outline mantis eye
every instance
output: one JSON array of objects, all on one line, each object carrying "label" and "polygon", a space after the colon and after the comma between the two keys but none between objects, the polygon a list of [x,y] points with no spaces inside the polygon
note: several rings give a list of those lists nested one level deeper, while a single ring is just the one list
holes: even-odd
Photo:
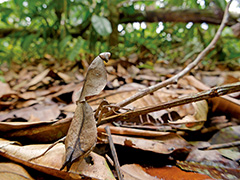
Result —
[{"label": "mantis eye", "polygon": [[108,62],[109,58],[110,60],[111,53],[109,52],[102,52],[104,53],[100,53],[99,56],[100,58],[106,62]]}]

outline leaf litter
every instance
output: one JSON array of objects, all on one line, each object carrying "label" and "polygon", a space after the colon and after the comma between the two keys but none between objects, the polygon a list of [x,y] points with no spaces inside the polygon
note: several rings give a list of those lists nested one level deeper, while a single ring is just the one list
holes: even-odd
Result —
[{"label": "leaf litter", "polygon": [[[121,82],[121,88],[105,90],[101,92],[107,82],[105,79],[101,86],[95,82],[90,82],[86,81],[87,86],[84,88],[84,82],[74,83],[58,86],[46,86],[45,90],[40,86],[34,91],[27,90],[23,93],[9,89],[8,92],[15,94],[18,98],[10,113],[4,108],[1,114],[2,124],[0,124],[2,135],[5,139],[16,140],[24,144],[16,144],[17,141],[11,141],[1,140],[3,143],[0,148],[3,156],[37,170],[63,179],[68,177],[77,179],[83,177],[105,179],[114,179],[114,168],[111,172],[112,165],[107,165],[104,154],[110,154],[109,150],[103,152],[98,149],[107,146],[107,141],[104,129],[105,125],[100,126],[91,132],[90,129],[96,127],[96,123],[89,105],[96,109],[101,101],[105,99],[111,104],[115,104],[131,96],[147,86],[133,81],[139,82],[139,78],[130,77],[134,83]],[[151,113],[144,116],[126,120],[114,122],[110,125],[113,140],[119,154],[119,160],[122,165],[122,173],[126,178],[133,179],[141,176],[155,179],[163,177],[162,164],[159,166],[152,160],[154,164],[138,161],[141,165],[134,165],[129,156],[124,155],[129,158],[129,162],[124,165],[125,160],[120,159],[125,156],[119,152],[122,148],[131,148],[135,152],[142,154],[149,152],[160,154],[167,156],[163,160],[166,166],[180,167],[185,170],[206,174],[208,178],[218,176],[207,173],[202,169],[214,168],[214,164],[211,168],[208,161],[198,158],[193,159],[190,157],[207,157],[206,154],[211,156],[210,162],[225,165],[224,167],[232,170],[227,172],[226,177],[236,177],[233,172],[237,171],[238,167],[237,163],[239,159],[230,160],[229,157],[226,159],[223,152],[216,150],[202,150],[196,149],[197,146],[187,142],[192,133],[200,133],[207,126],[206,122],[210,123],[207,116],[207,112],[209,101],[204,101],[199,106],[194,103],[180,106]],[[122,113],[133,110],[157,104],[198,92],[198,90],[204,90],[200,81],[191,76],[186,76],[176,85],[172,85],[167,88],[163,88],[132,103],[124,109],[120,109],[118,113]],[[71,142],[80,142],[81,146],[75,146],[76,155],[72,156],[70,161],[72,165],[68,172],[60,169],[66,160],[64,160],[65,152],[63,143],[59,143],[43,156],[33,160],[30,159],[42,154],[48,148],[50,144],[40,144],[53,142],[67,134],[71,122],[77,115],[77,111],[88,119],[92,119],[90,124],[86,124],[87,130],[82,130],[80,138],[89,140],[86,144],[75,135],[76,140]],[[20,106],[20,102],[26,102],[30,100],[37,100],[35,104],[31,105],[28,110],[23,110],[29,107]],[[152,83],[157,83],[156,79],[150,80],[142,76],[142,82],[148,81]],[[150,170],[153,164],[156,168],[155,172],[161,173],[159,175],[153,174]],[[85,172],[82,168],[86,167],[99,170]],[[165,176],[170,179],[172,172],[165,167],[165,171],[170,173]],[[53,111],[54,117],[49,114],[52,105],[57,111]],[[122,75],[117,75],[113,81],[120,79]],[[93,73],[87,73],[86,79],[88,75],[92,80]],[[235,102],[228,101],[230,108]],[[43,109],[37,108],[42,103],[44,104]],[[199,120],[201,126],[193,125]],[[150,154],[148,158],[151,160],[155,155]],[[18,121],[20,117],[23,122],[10,122],[13,121]],[[223,123],[230,122],[230,119],[226,119]],[[188,163],[188,169],[182,165]],[[134,167],[134,172],[130,170],[130,166]],[[202,176],[195,173],[195,178]],[[126,68],[125,73],[129,70],[132,71],[130,68]],[[41,112],[41,116],[37,116],[37,112]],[[73,125],[73,127],[82,127],[79,125]],[[98,132],[98,141],[97,136],[92,135]],[[104,168],[99,163],[103,161]],[[101,159],[98,164],[97,156]],[[48,101],[44,100],[44,97],[48,97]],[[43,114],[45,108],[47,110],[45,115]],[[107,172],[108,176],[101,176]],[[70,144],[65,142],[67,148]],[[2,94],[2,99],[7,92]],[[216,169],[219,173],[223,170]],[[71,102],[77,102],[76,106]],[[89,113],[82,112],[84,109]],[[121,68],[120,74],[124,72]],[[172,159],[177,162],[173,164]],[[99,65],[92,68],[99,68]],[[137,73],[141,73],[141,68]],[[76,172],[81,172],[81,176]],[[16,106],[20,109],[15,110]],[[67,101],[63,99],[72,99]],[[217,111],[218,107],[213,110]],[[158,75],[154,75],[157,79]],[[74,116],[73,113],[77,109]],[[71,117],[64,119],[67,116]],[[66,97],[63,98],[64,93]],[[231,126],[235,124],[232,122]]]},{"label": "leaf litter", "polygon": [[[69,63],[65,69],[57,63],[51,68],[40,65],[34,67],[28,66],[22,69],[17,65],[16,72],[12,70],[5,73],[7,83],[0,83],[1,89],[5,88],[0,97],[1,118],[0,129],[3,139],[0,139],[0,152],[1,156],[36,170],[59,178],[79,179],[83,178],[94,179],[116,179],[116,173],[111,160],[112,156],[108,146],[108,141],[104,129],[107,124],[97,125],[96,117],[100,123],[115,116],[121,117],[109,125],[113,142],[117,150],[122,173],[126,179],[174,179],[173,175],[180,176],[186,179],[209,179],[213,178],[232,179],[239,179],[239,149],[237,144],[238,138],[228,139],[232,142],[223,142],[215,141],[219,129],[223,137],[229,135],[229,128],[237,128],[239,124],[239,95],[235,94],[212,98],[199,102],[200,104],[194,102],[139,115],[126,119],[121,118],[125,113],[139,111],[143,108],[154,106],[184,97],[206,90],[216,82],[229,83],[238,82],[240,77],[238,73],[227,72],[216,70],[213,78],[206,78],[206,73],[199,71],[195,71],[195,76],[186,76],[179,80],[177,84],[168,84],[168,86],[150,93],[146,96],[128,104],[125,108],[120,107],[119,103],[137,93],[141,93],[148,87],[172,78],[175,71],[166,67],[159,67],[159,64],[153,64],[152,70],[139,63],[136,54],[129,57],[110,61],[104,64],[102,60],[107,60],[111,54],[102,53],[89,66],[84,63],[83,67],[88,67],[88,70],[76,69],[70,70]],[[94,113],[103,100],[108,101],[94,117]],[[66,136],[65,142],[59,142],[52,146],[56,140]],[[237,153],[234,157],[226,156],[229,151]],[[55,107],[46,109],[46,113],[38,115],[38,111],[44,112],[44,107]],[[216,150],[205,149],[214,145],[218,145]],[[231,81],[225,78],[232,76]],[[84,82],[82,74],[86,74]],[[109,75],[107,79],[106,75],[106,69]],[[199,81],[194,77],[200,77]],[[32,172],[29,168],[30,177]],[[63,167],[67,165],[67,170]]]}]

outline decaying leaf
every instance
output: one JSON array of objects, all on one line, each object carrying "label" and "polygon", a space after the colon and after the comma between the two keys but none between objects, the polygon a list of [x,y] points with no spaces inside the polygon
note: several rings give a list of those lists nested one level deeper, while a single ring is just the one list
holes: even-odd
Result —
[{"label": "decaying leaf", "polygon": [[207,104],[206,100],[201,100],[203,101],[200,101],[192,103],[193,106],[195,111],[193,115],[188,115],[181,119],[176,121],[171,121],[168,123],[173,124],[181,124],[181,126],[177,128],[180,129],[182,129],[195,131],[201,129],[203,127],[204,123],[207,119],[208,108],[208,104]]},{"label": "decaying leaf", "polygon": [[19,143],[15,141],[10,141],[0,138],[0,155],[9,159],[16,162],[37,170],[44,173],[52,175],[58,177],[62,179],[79,179],[83,178],[90,179],[104,179],[113,180],[115,179],[104,158],[97,154],[92,151],[89,155],[91,158],[91,163],[89,163],[84,160],[82,161],[78,160],[73,163],[72,167],[69,172],[65,171],[66,170],[61,171],[59,170],[62,165],[64,159],[65,153],[64,143],[58,143],[44,155],[36,159],[32,159],[40,155],[48,149],[49,144],[26,145],[24,146],[19,145]]},{"label": "decaying leaf", "polygon": [[96,143],[97,137],[97,133],[96,122],[94,116],[93,111],[90,105],[86,102],[86,98],[96,95],[102,91],[105,86],[107,82],[107,75],[103,60],[108,60],[110,56],[110,53],[103,53],[96,57],[93,61],[89,67],[83,87],[78,101],[77,102],[77,106],[75,112],[75,114],[66,137],[65,143],[66,153],[66,158],[64,163],[61,169],[63,169],[66,165],[68,170],[73,162],[77,159],[82,159],[87,156],[94,147]]},{"label": "decaying leaf", "polygon": [[0,179],[17,180],[33,180],[33,179],[24,168],[19,165],[12,163],[0,163]]},{"label": "decaying leaf", "polygon": [[177,164],[180,168],[187,171],[191,171],[200,173],[205,174],[215,179],[222,179],[231,180],[235,180],[240,178],[240,172],[239,168],[235,169],[226,167],[222,167],[222,166],[218,164],[212,163],[210,165],[206,163],[207,164],[197,162],[179,161],[178,160]]},{"label": "decaying leaf", "polygon": [[177,150],[180,151],[182,150],[186,152],[190,151],[189,146],[190,148],[190,144],[182,138],[179,136],[173,133],[170,133],[168,134],[156,137],[155,139],[151,139],[135,137],[128,137],[116,135],[112,135],[112,137],[114,144],[115,144],[123,146],[129,146],[130,142],[132,144],[131,148],[140,149],[145,151],[149,151],[161,154],[170,154]]},{"label": "decaying leaf", "polygon": [[160,180],[156,177],[154,177],[146,173],[140,165],[134,164],[128,164],[121,167],[121,172],[123,173],[124,179],[133,180],[147,180],[145,179],[152,180]]}]

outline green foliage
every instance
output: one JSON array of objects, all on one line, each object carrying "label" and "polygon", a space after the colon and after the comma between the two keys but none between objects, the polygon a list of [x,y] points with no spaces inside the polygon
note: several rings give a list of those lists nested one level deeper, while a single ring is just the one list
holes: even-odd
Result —
[{"label": "green foliage", "polygon": [[[117,56],[126,56],[132,53],[140,53],[145,52],[143,57],[148,57],[149,53],[155,55],[159,60],[163,59],[173,63],[183,63],[195,56],[207,45],[216,33],[217,26],[208,24],[208,29],[204,30],[200,24],[194,24],[190,26],[185,23],[146,23],[142,22],[138,23],[119,24],[122,28],[118,35],[118,45],[109,48],[110,36],[114,31],[112,24],[109,8],[113,6],[109,4],[109,0],[60,0],[56,1],[50,0],[43,1],[33,0],[14,0],[1,3],[0,8],[0,62],[6,61],[10,63],[13,60],[20,63],[24,60],[43,58],[47,53],[58,60],[67,59],[72,61],[80,58],[79,54],[90,53],[96,55],[103,51],[114,51]],[[211,9],[213,4],[216,8],[224,9],[226,5],[226,0],[201,1],[187,0],[179,1],[175,0],[155,1],[135,1],[115,0],[110,2],[115,3],[118,8],[119,12],[124,12],[130,14],[134,14],[136,10],[144,10],[148,7],[173,9],[180,8]],[[206,58],[206,62],[216,62],[220,60],[227,60],[232,63],[240,62],[240,45],[238,40],[233,37],[230,29],[227,27],[223,34],[222,42],[219,42],[216,49]],[[1,36],[1,30],[12,30],[10,34]]]},{"label": "green foliage", "polygon": [[106,20],[106,18],[95,15],[93,15],[91,19],[92,24],[97,33],[101,35],[102,36],[106,36],[110,34],[111,34],[112,31],[111,24],[107,18]]}]

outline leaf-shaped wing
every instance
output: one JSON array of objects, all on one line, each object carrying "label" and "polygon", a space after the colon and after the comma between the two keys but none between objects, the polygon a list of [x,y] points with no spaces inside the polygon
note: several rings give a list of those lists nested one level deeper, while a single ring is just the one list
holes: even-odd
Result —
[{"label": "leaf-shaped wing", "polygon": [[87,156],[88,154],[94,147],[96,143],[97,137],[97,131],[95,119],[93,114],[93,110],[87,102],[78,102],[74,117],[71,124],[65,140],[66,156],[65,162],[61,169],[63,169],[66,165],[69,169],[73,161],[79,158],[83,158]]},{"label": "leaf-shaped wing", "polygon": [[79,101],[81,102],[86,100],[85,98],[87,97],[96,95],[100,93],[106,85],[107,81],[107,73],[104,64],[103,59],[99,56],[97,56],[90,65],[88,69],[88,70],[85,81],[84,86],[83,86]]}]

